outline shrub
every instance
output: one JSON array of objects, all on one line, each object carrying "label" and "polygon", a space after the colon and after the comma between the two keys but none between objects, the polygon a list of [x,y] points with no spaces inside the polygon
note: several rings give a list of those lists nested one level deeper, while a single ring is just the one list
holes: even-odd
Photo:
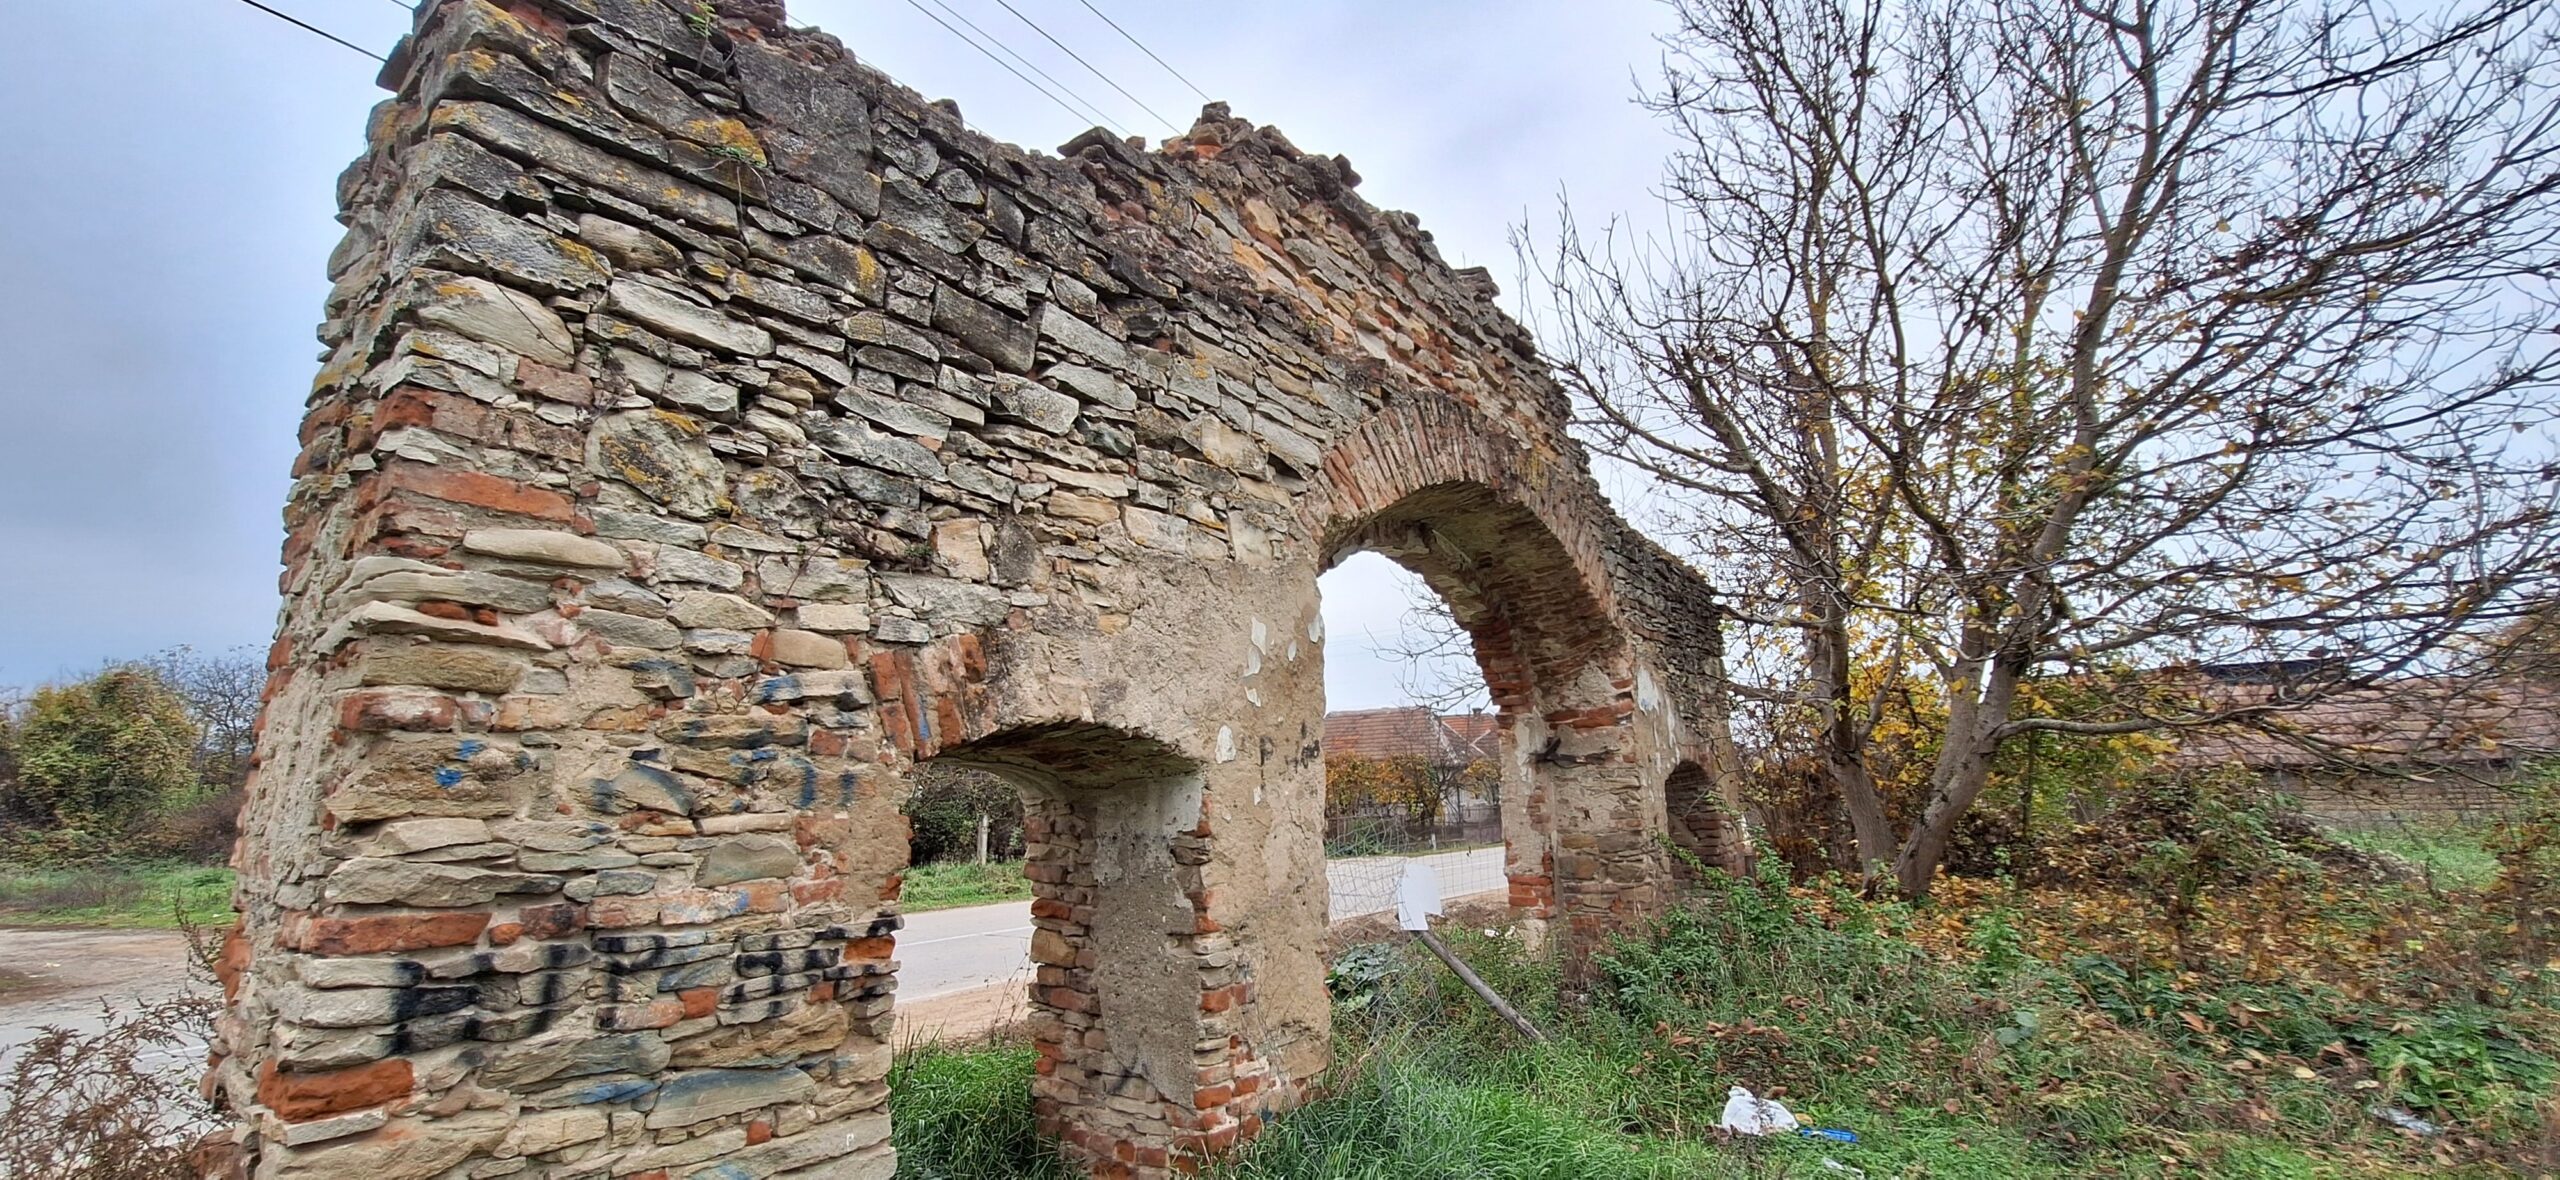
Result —
[{"label": "shrub", "polygon": [[2496,826],[2485,845],[2498,863],[2498,875],[2489,896],[2505,912],[2513,926],[2517,954],[2533,960],[2549,959],[2560,931],[2560,765],[2540,769],[2519,788],[2516,813]]},{"label": "shrub", "polygon": [[918,865],[975,858],[977,826],[982,815],[988,819],[990,859],[1019,860],[1023,855],[1023,807],[1019,789],[989,772],[927,763],[917,769],[914,788],[904,809],[911,826],[910,862]]},{"label": "shrub", "polygon": [[103,854],[155,818],[170,803],[195,789],[196,730],[179,698],[147,670],[113,667],[82,683],[40,690],[31,698],[11,740],[18,774],[9,792],[9,807],[26,826],[58,837],[35,846],[36,853],[65,864]]},{"label": "shrub", "polygon": [[[0,1175],[27,1180],[191,1180],[202,1173],[191,1158],[191,1148],[215,1123],[215,1109],[196,1089],[193,1061],[208,1038],[218,1002],[206,996],[191,996],[143,1007],[107,1011],[103,1030],[92,1034],[48,1027],[14,1053],[0,1079]],[[175,1055],[178,1067],[150,1061]]]},{"label": "shrub", "polygon": [[238,820],[246,793],[241,787],[205,792],[167,811],[146,835],[153,853],[194,864],[212,865],[226,863],[239,835]]}]

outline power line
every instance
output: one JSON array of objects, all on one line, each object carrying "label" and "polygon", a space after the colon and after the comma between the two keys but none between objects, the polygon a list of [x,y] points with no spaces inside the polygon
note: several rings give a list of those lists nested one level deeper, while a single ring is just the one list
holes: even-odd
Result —
[{"label": "power line", "polygon": [[1088,0],[1078,0],[1085,8],[1103,21],[1194,92],[1205,102],[1215,101],[1209,95],[1092,3]]},{"label": "power line", "polygon": [[934,5],[965,25],[971,30],[1083,106],[1087,114],[1125,136],[1126,130],[1096,105],[1014,50],[1002,40],[987,32],[943,0],[930,0]]},{"label": "power line", "polygon": [[909,5],[985,56],[1066,111],[1074,118],[1081,121],[1089,116],[1077,111],[1062,99],[968,36],[924,7],[918,0],[905,0]]},{"label": "power line", "polygon": [[1018,9],[1008,0],[996,0],[996,2],[1097,77],[1164,124],[1177,135],[1181,134],[1181,128],[1146,104]]},{"label": "power line", "polygon": [[313,34],[379,62],[387,63],[387,58],[354,42],[347,40],[309,23],[261,3],[257,0],[240,0],[244,4]]}]

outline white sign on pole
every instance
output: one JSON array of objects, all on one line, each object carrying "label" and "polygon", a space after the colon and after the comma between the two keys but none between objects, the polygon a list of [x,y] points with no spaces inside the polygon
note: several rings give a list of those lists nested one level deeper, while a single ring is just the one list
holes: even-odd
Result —
[{"label": "white sign on pole", "polygon": [[1429,929],[1428,917],[1445,913],[1435,872],[1429,864],[1417,859],[1406,861],[1399,884],[1397,910],[1400,929],[1408,931],[1425,931]]}]

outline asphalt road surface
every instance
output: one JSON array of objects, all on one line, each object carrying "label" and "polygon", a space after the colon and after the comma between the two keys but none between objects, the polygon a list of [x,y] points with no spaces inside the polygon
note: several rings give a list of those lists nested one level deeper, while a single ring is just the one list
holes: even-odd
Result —
[{"label": "asphalt road surface", "polygon": [[[0,1063],[47,1025],[92,1032],[102,1027],[105,1004],[127,1007],[173,997],[189,987],[183,937],[170,931],[0,928]],[[902,1002],[954,995],[1000,984],[1027,984],[1031,974],[1029,902],[1014,902],[911,914],[898,940]],[[1503,849],[1497,846],[1416,857],[1341,858],[1326,862],[1332,919],[1337,920],[1393,908],[1397,883],[1407,864],[1429,862],[1446,898],[1503,889]],[[201,1068],[204,1047],[192,1044],[152,1050],[149,1063],[180,1069]]]},{"label": "asphalt road surface", "polygon": [[[1027,983],[1031,975],[1029,902],[1021,901],[910,914],[898,939],[900,1000],[918,1000],[1010,982]],[[1422,856],[1341,858],[1326,861],[1332,918],[1336,920],[1393,908],[1403,866],[1413,862],[1429,862],[1446,898],[1504,888],[1502,846]]]}]

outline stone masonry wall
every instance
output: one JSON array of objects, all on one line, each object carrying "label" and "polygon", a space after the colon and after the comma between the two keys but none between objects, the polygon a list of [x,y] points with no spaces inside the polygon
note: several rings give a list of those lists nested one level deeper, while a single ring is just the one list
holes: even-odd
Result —
[{"label": "stone masonry wall", "polygon": [[1315,577],[1350,551],[1375,548],[1419,571],[1460,609],[1501,710],[1508,867],[1522,916],[1578,946],[1652,913],[1668,897],[1666,780],[1678,764],[1714,765],[1715,608],[1703,585],[1608,512],[1565,428],[1567,405],[1480,272],[1447,269],[1413,219],[1362,202],[1351,168],[1209,106],[1189,133],[1151,152],[1090,132],[1049,157],[993,142],[757,0],[430,0],[388,67],[366,154],[340,182],[344,223],[287,518],[282,610],[238,865],[243,919],[224,950],[226,999],[209,1085],[236,1120],[214,1172],[255,1177],[888,1177],[886,1086],[909,771],[932,758],[991,768],[1025,790],[1039,972],[1032,991],[1041,1122],[1098,1175],[1162,1175],[1229,1147],[1296,1102],[1327,1063],[1321,804],[1322,632]]}]

